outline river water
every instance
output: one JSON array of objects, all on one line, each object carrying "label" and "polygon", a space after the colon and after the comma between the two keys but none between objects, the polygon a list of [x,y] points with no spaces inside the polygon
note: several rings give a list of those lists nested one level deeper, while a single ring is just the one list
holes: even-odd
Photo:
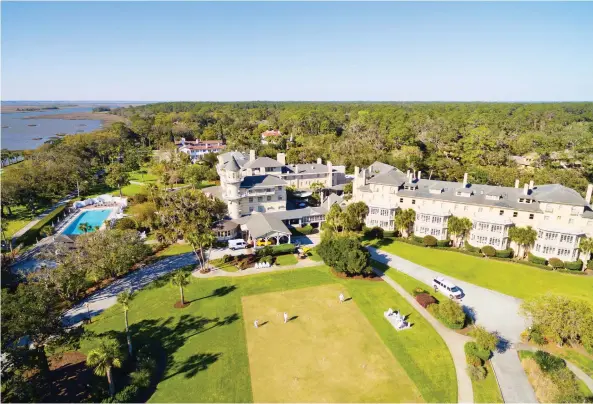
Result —
[{"label": "river water", "polygon": [[91,112],[92,107],[69,107],[60,109],[25,112],[1,113],[1,148],[11,150],[33,149],[41,145],[50,138],[59,133],[73,134],[90,132],[99,129],[102,125],[101,121],[97,120],[77,120],[55,119],[22,119],[29,116],[38,116],[71,113]]}]

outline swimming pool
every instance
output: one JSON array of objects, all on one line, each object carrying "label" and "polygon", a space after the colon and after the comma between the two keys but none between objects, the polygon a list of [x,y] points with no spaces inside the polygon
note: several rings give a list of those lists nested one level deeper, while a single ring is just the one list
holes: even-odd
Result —
[{"label": "swimming pool", "polygon": [[106,209],[102,210],[90,210],[82,212],[78,217],[69,224],[63,232],[63,234],[68,235],[77,235],[85,233],[79,229],[79,224],[86,223],[93,228],[91,231],[95,231],[94,228],[96,226],[101,226],[105,220],[109,217],[113,210],[114,209]]}]

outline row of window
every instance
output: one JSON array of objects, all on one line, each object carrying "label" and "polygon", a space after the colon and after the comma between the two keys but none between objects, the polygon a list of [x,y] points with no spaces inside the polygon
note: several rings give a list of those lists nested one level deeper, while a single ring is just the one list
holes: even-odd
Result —
[{"label": "row of window", "polygon": [[372,219],[368,221],[368,225],[369,223],[371,227],[394,228],[394,221],[382,221],[374,219]]},{"label": "row of window", "polygon": [[370,214],[375,215],[385,216],[385,217],[394,215],[395,214],[393,210],[389,209],[379,208],[371,208],[370,210]]},{"label": "row of window", "polygon": [[438,229],[421,226],[415,226],[415,232],[421,234],[427,235],[431,235],[437,237],[441,235],[441,229]]},{"label": "row of window", "polygon": [[556,232],[550,232],[539,230],[538,233],[538,238],[546,240],[553,241],[558,240],[559,237],[561,243],[573,243],[575,239],[575,236],[571,235],[555,233]]},{"label": "row of window", "polygon": [[542,246],[538,244],[536,244],[535,249],[536,252],[540,252],[544,254],[550,255],[554,254],[560,257],[567,257],[571,258],[574,254],[574,250],[571,249],[561,248],[556,249],[556,247],[548,246]]},{"label": "row of window", "polygon": [[[261,197],[257,197],[257,202],[262,202],[264,201],[263,196],[259,196]],[[272,201],[272,197],[273,196],[270,195],[266,196],[266,201]],[[249,197],[249,202],[251,203],[255,201],[255,197]],[[283,200],[283,197],[278,195],[277,200]]]},{"label": "row of window", "polygon": [[435,224],[439,224],[443,222],[443,218],[439,216],[435,216],[426,214],[416,214],[416,219],[421,222],[431,223]]},{"label": "row of window", "polygon": [[497,233],[501,233],[503,229],[502,225],[486,223],[487,222],[474,222],[472,225],[472,229],[482,231],[489,231]]}]

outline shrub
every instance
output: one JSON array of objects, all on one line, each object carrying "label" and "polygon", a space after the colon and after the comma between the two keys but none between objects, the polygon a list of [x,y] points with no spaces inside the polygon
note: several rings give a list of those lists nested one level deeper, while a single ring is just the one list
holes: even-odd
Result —
[{"label": "shrub", "polygon": [[533,342],[538,345],[544,345],[548,342],[547,341],[543,333],[539,327],[535,326],[533,326],[528,330],[527,335],[528,340]]},{"label": "shrub", "polygon": [[446,326],[452,329],[461,329],[465,326],[466,320],[466,315],[461,306],[455,302],[451,300],[446,300],[438,304],[433,304],[428,307],[429,312],[430,312]]},{"label": "shrub", "polygon": [[317,250],[319,255],[327,265],[331,267],[338,272],[344,273],[348,276],[363,275],[368,275],[372,273],[370,265],[370,254],[357,238],[351,237],[340,236],[326,239],[325,239],[318,245]]},{"label": "shrub", "polygon": [[422,293],[415,296],[416,301],[425,309],[430,306],[437,305],[438,301],[431,295],[427,293]]},{"label": "shrub", "polygon": [[546,259],[541,257],[536,256],[530,253],[529,253],[528,257],[528,261],[534,264],[542,265],[546,265],[547,263]]},{"label": "shrub", "polygon": [[437,240],[437,246],[440,247],[449,247],[451,242],[452,241],[448,239],[446,240]]},{"label": "shrub", "polygon": [[544,351],[538,351],[533,355],[534,359],[542,371],[547,373],[551,373],[556,371],[566,366],[565,362],[561,359]]},{"label": "shrub", "polygon": [[502,250],[496,250],[496,257],[501,258],[512,258],[514,254],[514,253],[513,249],[509,248],[508,249]]},{"label": "shrub", "polygon": [[296,248],[294,244],[280,244],[282,245],[272,246],[267,246],[271,248],[271,252],[267,254],[263,254],[266,255],[272,255],[274,256],[286,254],[292,254],[294,253]]},{"label": "shrub", "polygon": [[472,341],[473,342],[467,342],[464,346],[464,350],[467,356],[468,355],[474,355],[483,360],[483,361],[487,361],[490,357],[491,355],[491,351],[486,349],[481,348],[477,343]]},{"label": "shrub", "polygon": [[312,233],[316,230],[309,224],[306,225],[301,227],[298,227],[294,228],[294,233],[298,234],[307,235],[313,234]]},{"label": "shrub", "polygon": [[428,235],[423,238],[422,242],[425,247],[433,247],[437,246],[438,242],[438,241],[435,237]]},{"label": "shrub", "polygon": [[271,246],[266,246],[262,248],[255,251],[257,252],[255,253],[258,258],[270,255],[274,254],[273,253],[273,247]]},{"label": "shrub", "polygon": [[371,228],[366,228],[364,231],[364,237],[372,240],[376,239],[380,240],[384,238],[384,230],[380,227],[375,227]]},{"label": "shrub", "polygon": [[470,378],[474,381],[478,381],[483,380],[485,379],[487,375],[487,371],[485,367],[483,366],[471,366],[471,365],[467,367],[467,372]]},{"label": "shrub", "polygon": [[139,204],[144,203],[148,201],[148,195],[143,193],[139,193],[130,197],[130,202],[133,204]]},{"label": "shrub", "polygon": [[477,356],[473,354],[467,354],[466,352],[466,361],[468,365],[476,367],[481,366],[484,364],[483,360]]},{"label": "shrub", "polygon": [[593,270],[593,259],[592,259],[588,261],[587,264],[587,269]]},{"label": "shrub", "polygon": [[137,224],[136,223],[132,218],[128,217],[124,217],[124,218],[118,220],[115,224],[114,228],[120,230],[133,230],[137,228]]},{"label": "shrub", "polygon": [[495,335],[487,331],[484,327],[480,326],[476,326],[469,334],[476,339],[476,344],[482,349],[486,351],[494,351],[498,343],[498,337]]},{"label": "shrub", "polygon": [[487,245],[489,246],[483,246],[481,250],[484,255],[488,257],[493,257],[496,255],[496,251],[494,248],[494,247]]},{"label": "shrub", "polygon": [[137,397],[139,393],[139,388],[134,385],[129,385],[114,395],[114,402],[125,403],[133,403],[138,402]]},{"label": "shrub", "polygon": [[564,262],[558,258],[550,258],[549,261],[549,265],[553,267],[551,268],[558,269],[564,268]]},{"label": "shrub", "polygon": [[231,255],[227,254],[225,254],[224,256],[223,254],[222,261],[223,263],[227,263],[231,261],[232,261],[233,257]]},{"label": "shrub", "polygon": [[564,262],[564,265],[566,269],[571,270],[581,271],[583,267],[583,261],[581,260],[576,260],[578,261],[570,262],[571,261]]},{"label": "shrub", "polygon": [[384,231],[384,237],[392,238],[395,237],[396,232],[394,231]]},{"label": "shrub", "polygon": [[412,236],[412,241],[413,241],[418,244],[422,245],[423,243],[423,238],[421,237],[416,236]]},{"label": "shrub", "polygon": [[464,247],[467,251],[475,253],[479,253],[480,252],[480,248],[472,246],[468,241],[465,241],[464,246]]},{"label": "shrub", "polygon": [[569,369],[564,367],[550,374],[552,380],[558,391],[554,399],[555,402],[566,403],[576,403],[591,402],[591,400],[584,397],[584,396],[574,373]]},{"label": "shrub", "polygon": [[267,256],[265,256],[258,261],[261,263],[263,263],[262,262],[270,265],[272,264],[274,260],[273,256],[269,255]]},{"label": "shrub", "polygon": [[17,244],[22,244],[29,245],[35,243],[40,231],[45,225],[50,224],[59,216],[61,215],[66,207],[66,205],[64,204],[59,206],[53,211],[47,215],[27,231],[17,240]]}]

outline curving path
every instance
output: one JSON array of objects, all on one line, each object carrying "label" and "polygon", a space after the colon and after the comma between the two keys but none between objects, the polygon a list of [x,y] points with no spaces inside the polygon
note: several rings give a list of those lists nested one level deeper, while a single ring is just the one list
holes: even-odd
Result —
[{"label": "curving path", "polygon": [[187,253],[164,258],[152,264],[146,266],[116,281],[80,302],[67,311],[63,317],[63,322],[69,326],[74,326],[79,324],[90,316],[96,316],[108,308],[116,304],[118,294],[123,291],[129,289],[136,291],[146,286],[150,283],[164,275],[172,271],[188,265],[192,265],[197,263],[194,253]]},{"label": "curving path", "polygon": [[520,334],[528,325],[525,319],[519,315],[520,299],[481,287],[453,278],[419,265],[393,254],[368,246],[372,258],[414,278],[430,286],[434,277],[443,276],[450,280],[463,290],[465,295],[462,300],[463,305],[472,311],[476,323],[482,325],[492,332],[497,332],[503,342],[501,352],[496,352],[491,360],[503,398],[507,402],[536,403],[537,399],[518,358],[517,352],[512,345],[520,342]]},{"label": "curving path", "polygon": [[464,344],[472,339],[469,337],[459,334],[445,326],[431,315],[402,287],[392,279],[376,268],[372,268],[379,276],[409,302],[415,309],[415,310],[427,320],[444,340],[451,354],[454,363],[456,374],[458,389],[458,403],[474,403],[472,383],[466,371],[466,360],[464,350]]}]

